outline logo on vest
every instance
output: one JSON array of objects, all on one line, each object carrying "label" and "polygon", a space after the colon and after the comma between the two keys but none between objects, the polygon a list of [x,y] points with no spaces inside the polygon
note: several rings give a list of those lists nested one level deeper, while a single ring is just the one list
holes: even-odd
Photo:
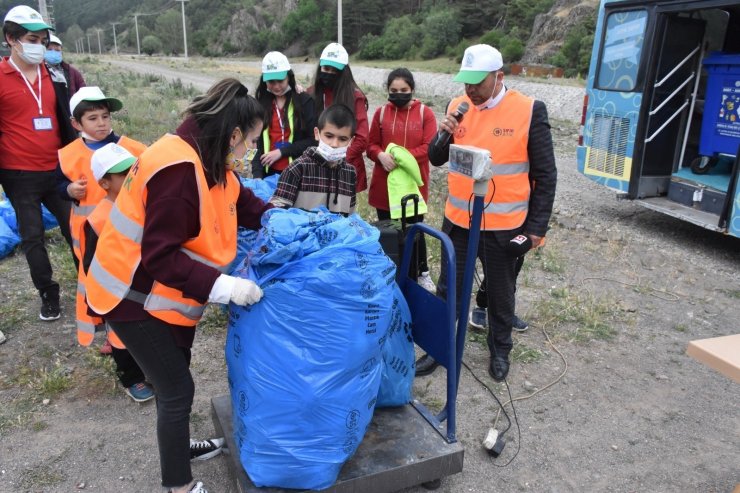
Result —
[{"label": "logo on vest", "polygon": [[467,129],[464,125],[459,125],[455,131],[454,136],[456,139],[460,139],[466,135]]},{"label": "logo on vest", "polygon": [[232,217],[233,216],[236,214],[236,206],[233,202],[229,204],[229,213]]},{"label": "logo on vest", "polygon": [[514,129],[512,128],[500,128],[496,127],[498,128],[494,128],[492,132],[494,136],[499,137],[513,137],[514,135]]}]

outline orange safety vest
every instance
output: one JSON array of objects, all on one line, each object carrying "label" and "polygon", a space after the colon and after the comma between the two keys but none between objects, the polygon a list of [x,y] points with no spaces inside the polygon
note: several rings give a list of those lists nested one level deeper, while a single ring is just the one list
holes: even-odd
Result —
[{"label": "orange safety vest", "polygon": [[[77,204],[73,204],[70,214],[70,233],[72,240],[73,252],[81,263],[82,256],[80,252],[80,239],[86,218],[107,194],[98,184],[91,171],[91,160],[93,152],[85,143],[82,138],[78,138],[58,151],[59,162],[63,173],[71,181],[75,181],[83,177],[87,179],[86,196]],[[146,145],[122,135],[118,141],[120,145],[137,157],[146,149]]]},{"label": "orange safety vest", "polygon": [[[454,143],[490,150],[494,171],[493,178],[494,187],[489,182],[480,230],[511,230],[520,227],[527,218],[530,193],[529,166],[527,147],[534,100],[514,90],[507,90],[503,98],[495,107],[481,111],[465,95],[452,100],[449,107],[456,108],[464,101],[471,107],[455,132]],[[448,196],[445,208],[445,216],[456,225],[468,229],[472,212],[469,208],[470,199],[473,192],[473,179],[455,173],[448,173]]]},{"label": "orange safety vest", "polygon": [[[81,255],[78,276],[78,280],[76,300],[77,333],[78,341],[81,345],[88,346],[92,343],[96,331],[96,327],[103,324],[104,320],[101,317],[89,315],[85,295],[85,279],[86,277],[82,263],[82,259],[84,256],[87,248],[83,225],[83,231],[80,236],[80,251]],[[106,198],[105,196],[87,217],[86,222],[89,223],[94,232],[99,236],[113,206],[113,202]],[[125,349],[125,346],[110,328],[106,327],[108,339],[113,346],[120,349]]]},{"label": "orange safety vest", "polygon": [[109,219],[100,236],[96,253],[89,269],[85,285],[88,304],[96,312],[105,316],[125,298],[140,302],[152,316],[171,324],[194,327],[200,319],[205,308],[204,304],[186,296],[182,291],[166,286],[155,279],[150,293],[137,293],[131,289],[132,280],[141,260],[141,244],[144,228],[148,181],[158,172],[172,165],[185,162],[192,163],[198,187],[200,208],[199,217],[201,227],[198,235],[182,244],[181,251],[190,257],[224,272],[236,255],[237,222],[236,203],[242,187],[233,173],[226,173],[226,184],[209,188],[200,158],[193,148],[178,136],[167,134],[147,149],[132,168],[110,213]]}]

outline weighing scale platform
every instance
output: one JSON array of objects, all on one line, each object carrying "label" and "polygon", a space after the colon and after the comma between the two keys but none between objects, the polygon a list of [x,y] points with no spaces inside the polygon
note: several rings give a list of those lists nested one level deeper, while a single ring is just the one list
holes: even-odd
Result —
[{"label": "weighing scale platform", "polygon": [[[364,438],[353,457],[344,465],[334,486],[322,491],[329,493],[380,493],[391,492],[439,479],[462,471],[464,450],[460,442],[448,443],[439,432],[431,426],[413,404],[395,408],[376,409]],[[259,488],[253,485],[241,464],[239,454],[234,440],[231,403],[229,395],[212,398],[212,417],[217,433],[225,438],[229,454],[226,458],[239,493],[268,493],[308,491],[265,487]],[[440,431],[444,432],[444,425]]]}]

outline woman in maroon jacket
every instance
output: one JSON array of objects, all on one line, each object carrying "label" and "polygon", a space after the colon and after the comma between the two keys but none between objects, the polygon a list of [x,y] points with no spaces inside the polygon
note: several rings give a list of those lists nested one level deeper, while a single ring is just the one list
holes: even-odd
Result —
[{"label": "woman in maroon jacket", "polygon": [[315,76],[314,85],[306,91],[314,97],[317,118],[326,107],[330,106],[334,103],[341,103],[353,110],[357,125],[355,134],[346,156],[346,161],[356,169],[356,191],[361,192],[367,188],[367,178],[363,154],[366,150],[368,139],[367,99],[355,81],[349,66],[348,52],[339,43],[331,43],[323,49]]},{"label": "woman in maroon jacket", "polygon": [[[396,167],[393,157],[385,151],[390,142],[405,147],[417,159],[423,183],[420,190],[424,200],[428,202],[429,162],[427,152],[429,144],[435,136],[437,128],[436,119],[432,110],[413,97],[415,86],[413,75],[408,69],[399,68],[392,71],[388,77],[386,87],[388,91],[388,103],[378,108],[374,114],[368,140],[367,156],[375,162],[369,192],[369,204],[377,209],[378,220],[390,219],[390,208],[387,185],[388,173]],[[426,246],[422,236],[420,240],[418,262],[419,284],[432,291],[436,288],[428,275],[428,268],[426,260]],[[423,215],[408,217],[408,223],[423,222]]]}]

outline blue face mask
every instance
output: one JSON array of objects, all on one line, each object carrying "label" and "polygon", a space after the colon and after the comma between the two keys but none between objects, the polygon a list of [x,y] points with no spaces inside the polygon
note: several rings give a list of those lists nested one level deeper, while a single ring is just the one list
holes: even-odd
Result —
[{"label": "blue face mask", "polygon": [[59,65],[62,61],[62,52],[53,50],[47,50],[45,54],[44,53],[44,58],[46,62],[52,65]]}]

